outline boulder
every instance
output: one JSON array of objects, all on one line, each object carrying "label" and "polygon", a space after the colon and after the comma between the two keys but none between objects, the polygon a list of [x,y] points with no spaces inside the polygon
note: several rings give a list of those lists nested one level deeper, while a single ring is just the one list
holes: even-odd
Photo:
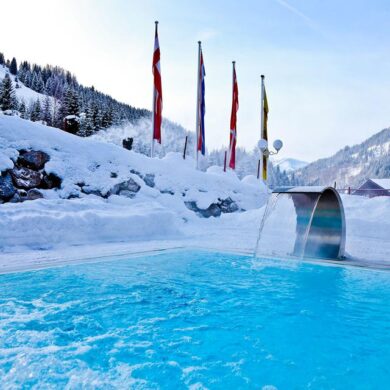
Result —
[{"label": "boulder", "polygon": [[41,151],[29,151],[25,152],[22,152],[17,161],[17,165],[35,170],[39,170],[43,168],[46,162],[48,162],[50,158],[49,155]]},{"label": "boulder", "polygon": [[38,199],[43,198],[43,194],[38,190],[36,189],[32,189],[28,191],[25,200],[34,200]]},{"label": "boulder", "polygon": [[41,183],[42,178],[42,174],[28,168],[23,167],[19,169],[15,167],[11,171],[11,175],[14,183],[16,187],[27,189],[38,187]]},{"label": "boulder", "polygon": [[16,190],[13,184],[12,178],[10,174],[7,171],[6,173],[2,173],[0,176],[0,200],[5,201],[7,201],[13,197],[16,192]]},{"label": "boulder", "polygon": [[90,195],[95,195],[103,198],[107,198],[107,195],[102,193],[99,189],[97,189],[94,187],[89,186],[87,185],[83,185],[85,186],[81,187],[81,191],[85,194]]},{"label": "boulder", "polygon": [[140,185],[130,178],[129,180],[119,183],[113,186],[109,192],[110,195],[122,195],[128,197],[134,197],[136,193],[141,189]]},{"label": "boulder", "polygon": [[200,209],[196,204],[196,202],[192,201],[188,201],[186,202],[185,203],[186,207],[192,211],[196,212],[199,216],[206,218],[208,218],[212,216],[215,217],[219,217],[221,214],[221,210],[217,203],[213,203],[206,209]]},{"label": "boulder", "polygon": [[15,192],[14,196],[9,200],[9,203],[15,203],[22,202],[22,199],[18,192]]},{"label": "boulder", "polygon": [[146,174],[143,178],[144,181],[146,185],[153,188],[154,186],[155,188],[155,175],[153,174]]},{"label": "boulder", "polygon": [[219,217],[223,213],[230,213],[235,212],[239,210],[239,208],[235,202],[229,197],[225,199],[218,199],[218,203],[211,203],[207,209],[200,209],[197,205],[195,201],[189,201],[185,202],[186,207],[192,211],[196,212],[200,216],[205,218],[214,217]]},{"label": "boulder", "polygon": [[61,186],[62,181],[60,177],[59,177],[53,173],[48,174],[45,172],[43,172],[43,175],[40,187],[43,189],[51,189],[55,188],[59,189]]},{"label": "boulder", "polygon": [[221,214],[221,209],[218,204],[212,203],[207,209],[203,210],[200,211],[203,217],[207,218],[212,217],[219,217]]},{"label": "boulder", "polygon": [[219,199],[219,203],[218,204],[223,214],[224,213],[232,213],[238,211],[239,209],[238,205],[229,197],[225,199]]}]

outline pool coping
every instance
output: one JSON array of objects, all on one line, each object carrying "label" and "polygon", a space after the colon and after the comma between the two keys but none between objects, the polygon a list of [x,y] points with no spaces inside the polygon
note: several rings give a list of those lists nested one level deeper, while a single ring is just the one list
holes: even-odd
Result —
[{"label": "pool coping", "polygon": [[208,247],[201,245],[179,245],[167,245],[151,249],[139,250],[133,250],[129,249],[119,253],[109,252],[103,255],[97,255],[97,252],[90,252],[88,255],[56,259],[44,256],[42,261],[28,265],[24,264],[18,264],[0,269],[0,275],[24,272],[30,272],[54,268],[74,265],[89,264],[111,261],[118,261],[145,256],[153,256],[165,253],[193,251],[240,255],[254,258],[254,259],[278,262],[287,262],[295,264],[306,263],[325,266],[344,267],[350,267],[362,269],[381,271],[390,271],[390,264],[365,261],[358,259],[330,260],[310,258],[283,257],[277,256],[254,256],[253,251],[235,248],[228,248],[224,249],[215,247]]}]

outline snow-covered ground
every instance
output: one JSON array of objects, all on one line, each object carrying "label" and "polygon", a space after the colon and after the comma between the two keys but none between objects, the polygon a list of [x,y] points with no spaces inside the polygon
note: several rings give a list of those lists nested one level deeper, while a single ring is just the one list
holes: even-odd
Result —
[{"label": "snow-covered ground", "polygon": [[[5,203],[0,205],[0,272],[40,267],[107,256],[126,256],[130,253],[176,248],[191,247],[252,253],[255,246],[258,230],[268,193],[266,188],[253,176],[239,180],[233,172],[223,173],[219,167],[210,167],[206,173],[194,169],[194,161],[189,158],[184,161],[179,153],[171,153],[161,159],[152,159],[117,146],[92,139],[83,139],[59,130],[13,117],[0,115],[0,172],[12,168],[21,149],[30,149],[44,151],[50,155],[50,161],[45,164],[45,171],[59,176],[63,179],[60,190],[41,190],[45,198],[21,203]],[[381,197],[370,199],[354,196],[343,196],[347,223],[347,251],[351,256],[377,263],[390,263],[390,198]],[[187,207],[191,202],[203,210],[229,197],[240,210],[217,217],[203,218]],[[141,187],[135,194],[110,195],[113,187],[129,179]]]}]

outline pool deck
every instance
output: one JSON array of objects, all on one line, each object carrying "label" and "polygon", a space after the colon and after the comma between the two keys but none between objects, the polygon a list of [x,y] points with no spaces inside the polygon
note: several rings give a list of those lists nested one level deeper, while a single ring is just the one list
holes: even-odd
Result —
[{"label": "pool deck", "polygon": [[[249,256],[253,256],[253,248],[243,245],[229,246],[219,241],[213,241],[214,245],[210,245],[210,241],[206,242],[191,240],[152,240],[146,241],[125,243],[121,242],[76,246],[71,246],[47,250],[22,251],[9,253],[0,253],[0,274],[28,271],[57,267],[74,264],[89,263],[111,260],[123,260],[133,257],[157,255],[166,251],[181,251],[186,250],[209,251],[215,251]],[[315,259],[303,259],[291,258],[280,259],[280,261],[302,261],[330,266],[352,266],[366,268],[383,269],[390,270],[390,264],[385,262],[376,262],[358,259],[348,259],[340,261],[336,261]],[[279,260],[274,258],[269,258],[273,260]]]},{"label": "pool deck", "polygon": [[[9,248],[5,251],[0,251],[0,274],[61,266],[71,264],[102,261],[115,258],[122,259],[137,256],[156,253],[168,250],[199,250],[214,251],[247,255],[253,254],[257,239],[259,221],[262,214],[258,213],[229,215],[222,219],[209,220],[200,220],[197,225],[186,224],[182,225],[182,234],[178,237],[173,237],[169,239],[157,240],[119,242],[89,243],[81,245],[65,245],[58,247],[41,249],[17,248]],[[387,257],[390,252],[390,244],[367,237],[351,236],[347,236],[347,253],[361,254],[361,260],[355,255],[353,259],[338,261],[329,261],[310,259],[306,261],[330,265],[344,266],[348,265],[369,268],[390,269],[390,261]],[[366,259],[370,252],[374,252],[375,256]]]}]

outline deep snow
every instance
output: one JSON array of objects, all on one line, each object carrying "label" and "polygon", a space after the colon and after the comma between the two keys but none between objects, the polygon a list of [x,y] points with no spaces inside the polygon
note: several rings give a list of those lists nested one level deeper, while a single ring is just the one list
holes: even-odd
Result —
[{"label": "deep snow", "polygon": [[[48,173],[52,172],[63,178],[61,190],[43,190],[45,199],[13,204],[0,204],[0,272],[45,266],[88,258],[119,255],[150,250],[184,247],[198,247],[229,251],[253,252],[268,190],[253,176],[239,180],[233,171],[225,173],[218,167],[210,167],[206,173],[195,170],[193,161],[190,157],[184,161],[180,153],[171,153],[161,159],[151,159],[143,155],[128,151],[118,146],[91,139],[83,139],[59,130],[13,117],[0,115],[0,170],[11,169],[20,149],[42,150],[52,156],[45,168]],[[352,256],[377,263],[390,262],[390,198],[380,197],[371,199],[344,195],[343,199],[347,223],[347,252]],[[244,211],[208,218],[201,218],[186,207],[185,202],[195,201],[199,208],[207,208],[210,204],[229,197]],[[82,182],[88,189],[106,194],[114,185],[131,178],[142,187],[134,198],[113,195],[105,199],[99,196],[82,194],[77,183]],[[147,174],[154,177],[154,187],[147,185],[144,179]],[[77,198],[66,199],[71,195]]]}]

